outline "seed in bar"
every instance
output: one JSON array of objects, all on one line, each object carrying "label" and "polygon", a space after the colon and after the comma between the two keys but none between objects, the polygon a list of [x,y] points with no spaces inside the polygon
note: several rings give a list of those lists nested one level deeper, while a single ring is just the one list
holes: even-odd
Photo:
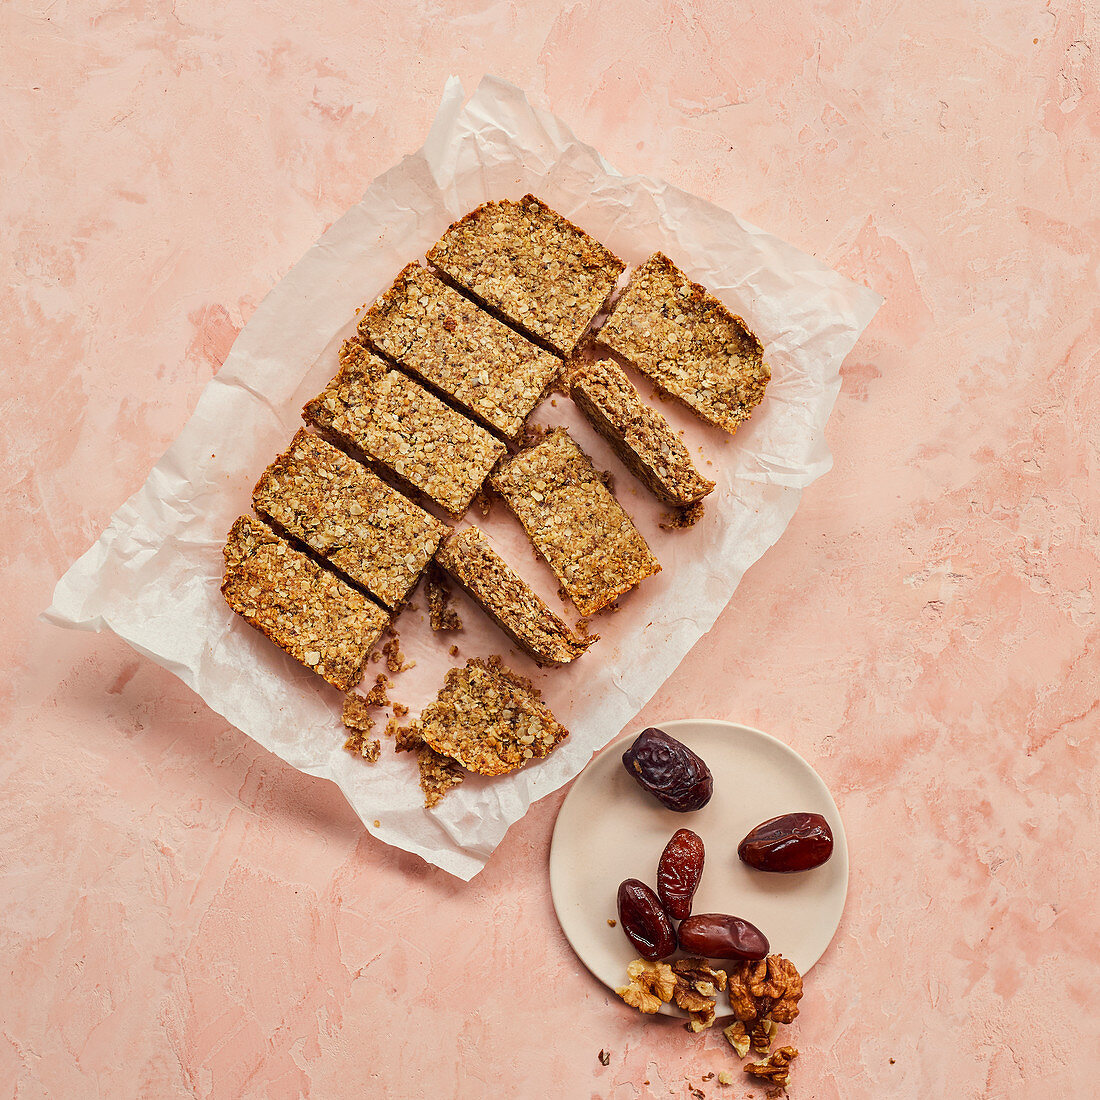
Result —
[{"label": "seed in bar", "polygon": [[569,356],[597,313],[604,307],[626,265],[592,237],[529,193],[517,202],[508,200],[485,203],[452,225],[427,255],[428,261],[467,294],[560,355]]},{"label": "seed in bar", "polygon": [[399,482],[421,492],[454,517],[461,516],[506,447],[483,428],[461,415],[402,373],[390,369],[377,355],[347,355],[337,375],[320,395],[309,402],[303,410],[303,418],[342,450],[391,472]]},{"label": "seed in bar", "polygon": [[680,507],[699,501],[714,489],[715,483],[703,477],[694,467],[687,447],[661,414],[643,401],[620,367],[607,359],[578,365],[569,375],[570,395],[589,422],[609,443],[626,466],[661,502]]},{"label": "seed in bar", "polygon": [[693,282],[659,251],[633,272],[628,285],[595,339],[649,377],[664,391],[684,402],[698,416],[733,434],[762,400],[770,375],[759,339],[725,305],[699,285]]},{"label": "seed in bar", "polygon": [[491,316],[421,265],[410,264],[400,273],[394,283],[362,317],[358,325],[359,337],[456,403],[482,423],[509,438],[515,437],[559,371],[562,362]]},{"label": "seed in bar", "polygon": [[585,453],[562,428],[549,432],[539,443],[502,464],[492,475],[492,484],[519,519],[536,549],[546,560],[583,616],[594,614],[661,568],[642,535],[611,493]]},{"label": "seed in bar", "polygon": [[537,661],[544,664],[563,665],[582,655],[599,636],[578,637],[569,628],[495,551],[484,534],[476,527],[470,527],[446,540],[437,552],[436,561],[520,647]]},{"label": "seed in bar", "polygon": [[286,652],[341,691],[348,692],[360,681],[364,664],[391,616],[361,592],[317,564],[252,516],[240,516],[230,532],[224,549],[225,573],[221,590],[229,606],[249,623]]},{"label": "seed in bar", "polygon": [[338,572],[365,589],[387,607],[395,610],[403,603],[449,528],[377,477],[374,473],[324,440],[302,429],[296,434],[289,448],[272,463],[253,490],[253,505],[258,514],[279,531],[303,542]]}]

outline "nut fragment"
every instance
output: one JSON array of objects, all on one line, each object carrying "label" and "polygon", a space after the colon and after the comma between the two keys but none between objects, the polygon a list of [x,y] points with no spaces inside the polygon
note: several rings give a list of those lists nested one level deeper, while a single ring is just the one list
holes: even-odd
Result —
[{"label": "nut fragment", "polygon": [[772,954],[765,959],[732,964],[728,973],[730,1006],[734,1017],[745,1022],[753,1022],[759,1019],[771,1019],[781,1023],[791,1023],[798,1014],[798,1003],[803,991],[802,979],[794,965],[782,956]]},{"label": "nut fragment", "polygon": [[790,1046],[784,1046],[777,1049],[764,1063],[748,1063],[742,1067],[744,1072],[753,1076],[770,1081],[774,1084],[785,1088],[789,1084],[790,1064],[799,1054],[798,1050]]},{"label": "nut fragment", "polygon": [[765,1054],[769,1051],[777,1030],[777,1025],[774,1020],[758,1020],[754,1025],[750,1036],[752,1049],[758,1053]]},{"label": "nut fragment", "polygon": [[628,1004],[647,1014],[658,1013],[662,1004],[671,1002],[676,988],[676,979],[672,968],[666,963],[638,959],[629,964],[627,972],[631,984],[614,989],[616,993]]},{"label": "nut fragment", "polygon": [[737,1020],[723,1030],[723,1034],[735,1051],[739,1058],[744,1058],[750,1050],[751,1040],[743,1022]]},{"label": "nut fragment", "polygon": [[716,992],[726,988],[727,976],[724,971],[712,969],[703,958],[682,958],[674,960],[671,964],[676,980],[673,998],[678,1007],[686,1011],[690,1017],[687,1028],[695,1033],[713,1026],[716,1014]]}]

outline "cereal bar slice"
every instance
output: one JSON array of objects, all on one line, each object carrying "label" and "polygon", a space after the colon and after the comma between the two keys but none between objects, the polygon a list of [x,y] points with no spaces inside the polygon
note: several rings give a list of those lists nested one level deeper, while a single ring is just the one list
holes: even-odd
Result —
[{"label": "cereal bar slice", "polygon": [[288,449],[271,464],[253,490],[253,508],[277,530],[302,541],[340,573],[362,587],[390,609],[401,606],[449,529],[355,460],[321,438],[300,429]]},{"label": "cereal bar slice", "polygon": [[561,427],[549,432],[539,443],[502,464],[492,475],[492,483],[519,519],[535,547],[553,569],[582,616],[594,614],[661,568],[642,535],[611,493],[585,453]]},{"label": "cereal bar slice", "polygon": [[579,365],[569,376],[571,397],[588,421],[611,445],[624,464],[662,501],[670,505],[682,507],[700,500],[714,489],[715,483],[701,476],[694,466],[687,448],[662,415],[643,401],[620,367],[607,359]]},{"label": "cereal bar slice", "polygon": [[578,637],[569,628],[495,551],[478,527],[470,527],[444,541],[437,553],[436,561],[518,645],[537,661],[545,664],[564,665],[582,654],[599,636]]},{"label": "cereal bar slice", "polygon": [[539,691],[527,680],[501,664],[499,658],[486,660],[474,659],[468,661],[465,667],[450,669],[436,700],[423,711],[416,725],[419,738],[437,753],[454,760],[470,771],[491,776],[507,773],[548,755],[568,734],[541,700]]},{"label": "cereal bar slice", "polygon": [[658,251],[632,273],[630,280],[596,339],[653,380],[660,388],[685,403],[698,416],[733,434],[761,401],[771,374],[759,339],[725,305],[699,285],[690,281],[669,258]]},{"label": "cereal bar slice", "polygon": [[302,416],[324,436],[351,454],[389,470],[402,484],[420,491],[454,517],[463,513],[506,447],[489,432],[454,410],[402,373],[390,369],[381,359],[371,354],[347,354],[338,373],[321,394],[306,405]]},{"label": "cereal bar slice", "polygon": [[508,200],[485,203],[453,224],[427,255],[429,262],[466,293],[560,355],[568,357],[596,314],[604,307],[626,265],[592,237],[529,193],[517,202]]},{"label": "cereal bar slice", "polygon": [[360,680],[364,664],[391,615],[360,592],[295,548],[252,516],[240,516],[230,532],[224,549],[225,571],[221,590],[230,607],[269,639],[341,691],[350,691]]},{"label": "cereal bar slice", "polygon": [[412,263],[400,273],[394,283],[359,320],[359,337],[456,403],[482,423],[509,438],[514,438],[557,374],[562,362],[497,320],[423,267]]}]

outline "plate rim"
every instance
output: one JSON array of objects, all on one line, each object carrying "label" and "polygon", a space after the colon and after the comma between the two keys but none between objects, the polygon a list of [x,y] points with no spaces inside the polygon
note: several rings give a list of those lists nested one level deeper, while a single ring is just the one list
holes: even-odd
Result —
[{"label": "plate rim", "polygon": [[[846,830],[840,810],[830,789],[818,772],[797,750],[774,735],[743,723],[724,719],[704,718],[679,718],[657,723],[655,727],[674,735],[678,727],[703,725],[728,730],[735,730],[759,737],[793,757],[807,769],[817,781],[835,812],[834,851],[839,851],[843,857],[843,895],[836,927],[818,957],[803,972],[803,976],[820,961],[834,941],[846,910],[851,871]],[[592,968],[573,943],[563,922],[555,887],[555,848],[563,812],[573,797],[580,780],[596,761],[614,750],[617,745],[637,737],[646,726],[622,732],[594,754],[572,782],[556,813],[547,858],[547,869],[552,907],[561,932],[573,953],[592,977],[604,988],[612,989]],[[673,1006],[664,1005],[660,1014],[673,1019],[683,1018],[665,1011]]]}]

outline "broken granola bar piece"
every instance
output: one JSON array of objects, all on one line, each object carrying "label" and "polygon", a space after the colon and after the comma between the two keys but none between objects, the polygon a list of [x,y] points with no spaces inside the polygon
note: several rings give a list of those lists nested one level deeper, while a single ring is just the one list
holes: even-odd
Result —
[{"label": "broken granola bar piece", "polygon": [[450,669],[436,700],[423,711],[416,725],[419,737],[432,748],[471,771],[490,776],[507,773],[548,755],[568,734],[540,698],[540,692],[527,680],[500,663],[499,659],[484,660],[473,658],[464,667]]},{"label": "broken granola bar piece", "polygon": [[599,635],[579,638],[569,628],[495,551],[484,534],[476,527],[469,527],[449,539],[438,549],[436,561],[520,647],[540,663],[559,665],[566,664],[585,652]]},{"label": "broken granola bar piece", "polygon": [[555,377],[562,362],[490,315],[425,268],[414,263],[404,268],[390,288],[362,315],[357,328],[362,339],[447,397],[479,421],[510,439],[516,435]]},{"label": "broken granola bar piece", "polygon": [[466,773],[456,761],[440,754],[426,744],[422,743],[416,746],[416,752],[421,788],[425,796],[425,808],[433,808],[447,792],[463,782]]},{"label": "broken granola bar piece", "polygon": [[350,692],[345,698],[342,711],[342,721],[349,733],[344,745],[345,749],[373,764],[378,760],[380,752],[380,743],[378,739],[368,737],[376,722],[370,712],[370,707],[364,698]]},{"label": "broken granola bar piece", "polygon": [[462,630],[462,621],[457,612],[450,604],[451,593],[444,580],[442,572],[437,564],[433,562],[429,569],[427,581],[427,598],[431,630],[436,632]]},{"label": "broken granola bar piece", "polygon": [[665,504],[682,507],[700,500],[714,489],[715,483],[706,479],[695,469],[686,446],[662,415],[643,401],[620,367],[612,361],[605,359],[578,365],[569,376],[571,397],[588,421],[611,445],[618,456],[637,478]]},{"label": "broken granola bar piece", "polygon": [[370,732],[376,723],[371,711],[372,705],[365,697],[349,692],[345,697],[342,710],[342,721],[345,727],[351,730]]},{"label": "broken granola bar piece", "polygon": [[487,202],[451,225],[427,256],[430,263],[467,294],[560,355],[568,357],[596,314],[604,307],[626,265],[592,237],[529,193],[517,202],[508,200]]},{"label": "broken granola bar piece", "polygon": [[380,739],[368,737],[365,731],[356,730],[351,732],[345,741],[344,748],[353,754],[358,756],[370,763],[375,763],[380,757]]},{"label": "broken granola bar piece", "polygon": [[416,726],[399,726],[395,718],[388,721],[385,733],[394,737],[396,752],[415,752],[417,761],[420,785],[425,797],[425,808],[433,808],[448,791],[462,783],[467,773],[456,761],[437,752],[422,740]]},{"label": "broken granola bar piece", "polygon": [[763,359],[763,347],[755,335],[713,295],[691,280],[659,251],[633,272],[627,287],[615,305],[607,322],[599,332],[596,340],[649,377],[661,389],[685,403],[695,414],[732,434],[762,400],[771,371]]},{"label": "broken granola bar piece", "polygon": [[388,471],[395,480],[426,495],[452,516],[462,515],[494,464],[505,453],[505,445],[480,426],[454,410],[401,372],[390,370],[377,356],[349,355],[324,391],[305,406],[302,416],[326,438],[355,457]]},{"label": "broken granola bar piece", "polygon": [[279,532],[301,541],[342,575],[365,589],[388,608],[395,609],[405,600],[448,528],[376,476],[373,472],[320,437],[299,429],[289,448],[270,465],[253,490],[253,507]]},{"label": "broken granola bar piece", "polygon": [[335,575],[320,566],[252,516],[240,516],[230,531],[224,550],[225,570],[221,591],[232,610],[302,664],[342,691],[350,691],[358,682],[371,650],[389,621],[389,613]]},{"label": "broken granola bar piece", "polygon": [[533,544],[560,579],[565,590],[583,616],[590,616],[615,601],[619,596],[662,569],[641,534],[614,497],[588,457],[563,428],[548,432],[540,443],[502,463],[492,474],[491,482],[521,522]]}]

